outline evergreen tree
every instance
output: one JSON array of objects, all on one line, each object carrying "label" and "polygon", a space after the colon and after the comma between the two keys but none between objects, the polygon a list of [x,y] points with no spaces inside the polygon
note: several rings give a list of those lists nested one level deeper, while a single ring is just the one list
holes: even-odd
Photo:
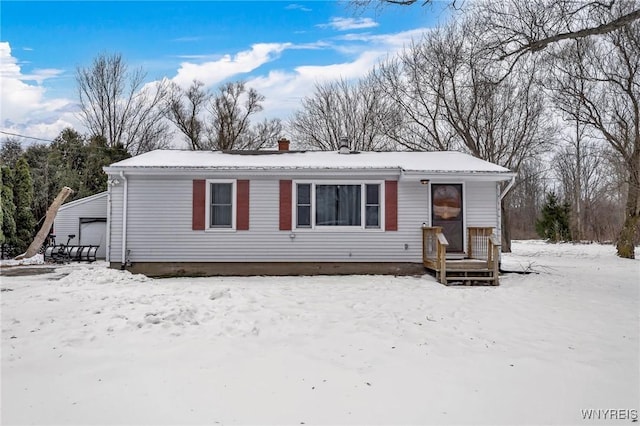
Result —
[{"label": "evergreen tree", "polygon": [[33,183],[28,163],[22,156],[16,163],[13,190],[13,196],[15,205],[16,239],[15,249],[18,254],[26,251],[36,231],[36,221],[34,217],[32,208],[33,198]]},{"label": "evergreen tree", "polygon": [[39,221],[44,218],[49,205],[57,193],[54,192],[57,186],[55,180],[53,168],[49,166],[49,157],[51,150],[50,146],[45,144],[31,144],[25,151],[24,156],[29,166],[33,182],[34,195],[33,202],[33,207],[34,217]]},{"label": "evergreen tree", "polygon": [[[10,167],[6,166],[2,166],[1,169],[2,180],[1,195],[2,219],[2,233],[3,237],[2,244],[9,248],[15,247],[16,241],[16,236],[15,207],[13,193],[13,173]],[[13,250],[10,250],[9,254],[13,254]]]},{"label": "evergreen tree", "polygon": [[561,204],[555,193],[552,192],[547,194],[546,200],[541,212],[541,218],[536,221],[536,230],[539,236],[546,239],[551,242],[567,241],[571,239],[570,226],[569,228],[570,206],[567,202]]},{"label": "evergreen tree", "polygon": [[53,186],[51,187],[50,202],[65,185],[75,190],[74,198],[81,198],[88,195],[84,190],[84,177],[87,154],[87,148],[83,136],[71,128],[67,128],[62,131],[58,137],[51,143],[51,151],[49,157],[49,166],[53,171]]},{"label": "evergreen tree", "polygon": [[107,176],[102,168],[116,162],[130,157],[130,155],[122,145],[117,145],[109,147],[106,140],[102,137],[96,136],[89,141],[87,149],[88,154],[86,159],[85,166],[83,186],[81,189],[83,196],[93,195],[107,190]]},{"label": "evergreen tree", "polygon": [[13,169],[18,160],[23,153],[22,147],[19,140],[14,138],[7,138],[2,141],[2,147],[0,150],[0,163]]}]

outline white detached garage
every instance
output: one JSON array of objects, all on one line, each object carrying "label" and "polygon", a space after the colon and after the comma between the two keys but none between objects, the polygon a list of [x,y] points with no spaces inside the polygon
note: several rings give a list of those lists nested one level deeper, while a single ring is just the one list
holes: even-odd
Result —
[{"label": "white detached garage", "polygon": [[98,194],[69,202],[60,207],[54,223],[54,231],[57,243],[66,243],[69,235],[76,235],[69,242],[73,245],[95,245],[99,246],[96,255],[97,259],[103,259],[106,257],[107,235],[107,219],[106,215],[107,211],[107,192],[103,192]]}]

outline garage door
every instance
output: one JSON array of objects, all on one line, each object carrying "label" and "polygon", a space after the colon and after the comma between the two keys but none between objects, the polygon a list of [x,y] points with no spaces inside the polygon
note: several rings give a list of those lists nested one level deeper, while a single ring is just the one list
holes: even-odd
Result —
[{"label": "garage door", "polygon": [[99,247],[97,251],[96,257],[102,259],[106,258],[106,219],[99,218],[101,219],[80,219],[80,245],[98,245]]}]

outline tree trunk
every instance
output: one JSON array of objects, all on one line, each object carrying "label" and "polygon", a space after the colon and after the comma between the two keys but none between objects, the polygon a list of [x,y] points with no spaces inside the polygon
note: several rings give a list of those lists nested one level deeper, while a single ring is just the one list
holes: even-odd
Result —
[{"label": "tree trunk", "polygon": [[617,255],[623,258],[635,259],[635,245],[637,242],[638,227],[640,223],[640,151],[632,157],[631,161],[629,181],[625,220],[623,227],[619,235],[616,246],[617,250]]},{"label": "tree trunk", "polygon": [[506,207],[506,199],[503,199],[501,203],[501,233],[502,253],[511,253],[511,236],[510,223],[508,211]]},{"label": "tree trunk", "polygon": [[38,252],[47,236],[48,235],[59,208],[69,195],[73,193],[73,190],[68,187],[64,187],[56,197],[48,209],[46,215],[45,220],[42,226],[33,241],[30,245],[25,253],[18,256],[14,259],[19,260],[25,258],[31,258]]},{"label": "tree trunk", "polygon": [[576,230],[575,235],[572,236],[572,240],[580,242],[583,237],[582,227],[582,161],[580,125],[579,121],[576,119],[576,165],[575,186],[574,193],[576,210],[575,214],[576,220]]}]

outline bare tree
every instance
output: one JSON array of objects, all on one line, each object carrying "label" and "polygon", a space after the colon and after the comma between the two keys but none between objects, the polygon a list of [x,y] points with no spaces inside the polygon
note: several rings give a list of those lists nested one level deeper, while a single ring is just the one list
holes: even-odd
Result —
[{"label": "bare tree", "polygon": [[518,239],[526,239],[539,238],[535,228],[535,224],[544,202],[544,195],[549,191],[547,181],[548,170],[544,167],[539,158],[533,158],[527,160],[521,164],[515,183],[507,199],[507,203],[510,219],[509,221],[513,238]]},{"label": "bare tree", "polygon": [[236,150],[259,149],[272,144],[281,136],[283,126],[279,119],[264,120],[252,125],[251,117],[262,111],[263,96],[253,89],[246,87],[244,82],[240,81],[226,83],[220,86],[215,94],[204,88],[204,83],[194,80],[189,88],[183,89],[175,83],[171,83],[168,97],[165,103],[164,114],[186,138],[192,150],[218,149],[223,150]]},{"label": "bare tree", "polygon": [[[566,200],[570,200],[572,217],[571,225],[573,238],[577,240],[585,239],[598,240],[602,237],[591,232],[599,226],[593,222],[598,222],[603,219],[593,214],[598,208],[602,200],[614,201],[609,196],[612,172],[604,155],[606,151],[594,141],[586,139],[581,134],[579,139],[569,139],[563,148],[554,156],[553,163],[554,170],[561,187],[561,193]],[[610,239],[614,236],[608,235],[606,239]],[[616,211],[622,206],[618,205]]]},{"label": "bare tree", "polygon": [[253,125],[247,134],[242,139],[238,149],[260,149],[273,146],[277,140],[281,138],[283,133],[283,125],[280,119],[264,119],[264,120]]},{"label": "bare tree", "polygon": [[95,58],[92,65],[86,68],[77,67],[76,76],[81,109],[80,115],[82,120],[94,136],[104,137],[110,147],[123,146],[133,155],[166,146],[168,138],[168,127],[163,119],[163,115],[160,106],[166,92],[165,84],[161,82],[153,87],[143,86],[146,75],[140,68],[130,72],[126,63],[120,54],[107,55],[102,54]]},{"label": "bare tree", "polygon": [[[554,101],[568,126],[564,140],[567,146],[555,155],[556,172],[562,181],[564,198],[571,201],[572,228],[571,235],[578,240],[582,239],[584,235],[584,211],[583,206],[584,202],[583,191],[586,175],[590,174],[592,167],[585,168],[585,161],[590,160],[585,155],[585,141],[588,136],[586,126],[580,120],[582,105],[578,99],[566,99],[558,96],[559,91],[553,89],[556,87],[571,86],[574,92],[584,94],[591,89],[585,79],[574,79],[562,73],[556,73],[552,71],[546,74],[546,84],[550,89],[550,98]],[[595,153],[593,147],[588,146],[588,152]],[[595,160],[596,166],[599,161]]]},{"label": "bare tree", "polygon": [[347,137],[351,149],[365,151],[387,150],[391,147],[390,141],[386,136],[386,129],[395,127],[395,121],[398,117],[391,104],[371,75],[353,83],[343,79],[336,81],[316,85],[314,93],[303,99],[301,109],[296,112],[290,124],[291,129],[295,136],[303,145],[324,150],[335,150],[341,147],[343,138]]},{"label": "bare tree", "polygon": [[[640,7],[637,2],[625,0],[586,1],[580,0],[508,0],[499,2],[493,1],[474,2],[470,11],[486,24],[483,29],[483,38],[487,43],[487,50],[493,57],[501,60],[512,59],[511,63],[515,63],[523,55],[540,51],[555,43],[565,40],[573,40],[610,33],[627,26],[640,19]],[[622,14],[616,14],[611,11],[620,10],[621,3],[629,5]],[[594,23],[593,16],[607,17]]]},{"label": "bare tree", "polygon": [[251,129],[250,117],[263,109],[261,104],[265,97],[252,88],[247,89],[243,81],[224,83],[212,98],[209,108],[211,114],[210,145],[221,150],[246,149],[251,147],[247,137]]},{"label": "bare tree", "polygon": [[[628,190],[625,211],[625,220],[617,240],[617,251],[619,256],[634,259],[640,221],[640,24],[634,23],[600,38],[585,40],[566,46],[556,57],[556,69],[571,80],[580,79],[590,84],[590,90],[586,91],[577,90],[574,85],[566,84],[557,87],[556,94],[557,103],[566,110],[578,101],[581,107],[578,121],[592,129],[611,146],[625,166],[626,180]],[[623,9],[611,11],[613,15],[622,15],[627,12]]]},{"label": "bare tree", "polygon": [[[496,1],[486,0],[480,1],[448,0],[450,7],[475,16],[487,23],[481,36],[487,43],[486,51],[493,59],[508,60],[511,68],[523,55],[537,52],[564,40],[573,40],[606,34],[622,28],[640,19],[640,6],[637,1],[621,0],[512,0]],[[385,5],[411,6],[417,4],[424,6],[433,4],[435,0],[352,0],[348,2],[357,10],[364,10],[372,6],[379,8]],[[633,5],[625,8],[625,14],[612,14],[611,10],[620,9],[620,3]],[[608,17],[596,23],[590,18],[594,16]]]},{"label": "bare tree", "polygon": [[[552,161],[555,174],[561,186],[560,192],[571,205],[571,236],[577,240],[586,239],[600,241],[610,241],[616,238],[609,230],[617,225],[621,225],[620,215],[612,214],[606,210],[622,211],[624,202],[611,195],[619,192],[611,189],[624,186],[624,179],[616,180],[617,174],[613,171],[612,154],[609,145],[597,138],[598,133],[581,121],[583,113],[582,98],[599,89],[593,83],[583,79],[578,79],[563,73],[557,73],[552,69],[546,75],[545,82],[551,99],[567,124],[563,132],[562,143]],[[567,97],[563,89],[568,87],[575,96]],[[602,222],[605,216],[608,226],[603,227]],[[579,62],[572,65],[578,68],[581,66]]]},{"label": "bare tree", "polygon": [[[544,100],[544,94],[536,83],[536,63],[522,63],[518,70],[498,83],[486,77],[488,70],[475,41],[474,29],[469,22],[454,23],[426,34],[421,42],[413,45],[401,55],[399,61],[386,70],[383,65],[381,73],[383,84],[413,128],[409,133],[423,134],[413,139],[419,142],[414,145],[403,143],[412,149],[457,149],[464,150],[479,158],[499,164],[517,172],[525,161],[535,158],[548,148],[553,139],[553,129]],[[502,208],[503,250],[510,251],[510,242],[507,204],[503,202]]]},{"label": "bare tree", "polygon": [[165,112],[166,116],[186,137],[192,150],[197,150],[206,149],[207,139],[205,124],[204,120],[205,108],[211,96],[204,88],[204,83],[195,79],[190,87],[185,91],[175,83],[170,84],[167,97],[165,101]]},{"label": "bare tree", "polygon": [[441,95],[445,77],[445,70],[437,60],[435,46],[430,45],[428,37],[421,43],[415,43],[396,57],[382,63],[374,70],[373,75],[377,83],[394,106],[391,110],[396,112],[396,117],[393,123],[385,128],[385,134],[397,144],[411,150],[448,150],[456,148],[455,131],[443,121],[443,103]]}]

